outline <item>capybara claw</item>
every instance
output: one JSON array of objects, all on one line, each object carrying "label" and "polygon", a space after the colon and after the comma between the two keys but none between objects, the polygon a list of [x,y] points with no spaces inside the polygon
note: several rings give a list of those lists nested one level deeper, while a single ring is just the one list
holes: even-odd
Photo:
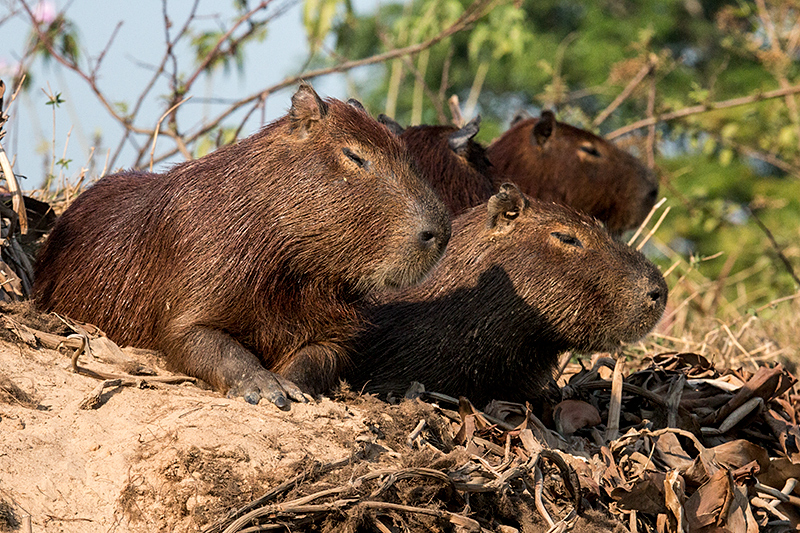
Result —
[{"label": "capybara claw", "polygon": [[256,392],[254,390],[243,395],[244,400],[248,403],[253,405],[257,405],[258,404],[260,399],[260,395]]}]

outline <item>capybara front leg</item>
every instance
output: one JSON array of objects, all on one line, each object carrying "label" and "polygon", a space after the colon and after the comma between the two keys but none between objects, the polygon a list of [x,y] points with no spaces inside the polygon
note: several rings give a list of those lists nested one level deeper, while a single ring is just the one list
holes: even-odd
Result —
[{"label": "capybara front leg", "polygon": [[179,370],[204,380],[218,390],[227,392],[230,397],[243,397],[248,403],[257,404],[262,397],[282,409],[287,411],[290,407],[290,401],[307,402],[303,392],[291,381],[267,370],[255,355],[225,332],[211,328],[195,326],[171,343],[167,354]]},{"label": "capybara front leg", "polygon": [[326,392],[332,388],[340,377],[341,362],[346,356],[343,347],[334,343],[317,342],[306,345],[294,354],[287,365],[279,370],[281,374],[308,392],[315,395]]}]

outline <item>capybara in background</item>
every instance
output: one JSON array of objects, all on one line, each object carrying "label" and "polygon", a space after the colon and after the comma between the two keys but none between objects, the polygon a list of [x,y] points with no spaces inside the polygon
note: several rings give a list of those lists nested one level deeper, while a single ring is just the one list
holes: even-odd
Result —
[{"label": "capybara in background", "polygon": [[403,395],[412,381],[424,383],[426,390],[467,397],[480,407],[492,399],[522,401],[536,399],[557,364],[559,354],[569,349],[584,352],[617,350],[621,343],[639,340],[652,329],[663,314],[668,288],[659,270],[640,253],[612,238],[598,221],[563,205],[527,199],[515,186],[506,183],[488,202],[467,212],[453,221],[453,236],[444,258],[425,281],[417,286],[384,295],[366,314],[369,325],[354,344],[355,352],[343,376],[356,390]]},{"label": "capybara in background", "polygon": [[356,104],[321,98],[304,83],[293,96],[290,112],[252,136],[193,161],[177,165],[164,174],[129,172],[105,177],[78,197],[60,218],[36,261],[34,290],[37,307],[96,324],[116,342],[160,350],[175,369],[200,378],[219,390],[256,404],[262,396],[282,408],[289,408],[289,400],[304,401],[302,392],[317,393],[330,387],[346,349],[343,343],[361,326],[360,308],[368,291],[390,287],[403,287],[420,281],[439,260],[450,237],[448,212],[415,169],[402,143]]},{"label": "capybara in background", "polygon": [[469,208],[485,202],[493,193],[495,189],[486,152],[483,146],[473,141],[474,136],[479,132],[480,116],[474,118],[461,128],[452,126],[421,125],[404,129],[396,122],[385,115],[379,115],[378,120],[384,124],[404,141],[422,173],[453,215],[457,215]]},{"label": "capybara in background", "polygon": [[604,222],[611,233],[618,233],[638,227],[645,218],[657,199],[658,183],[654,176],[639,159],[590,132],[556,121],[552,111],[544,111],[539,118],[530,118],[517,121],[487,148],[487,154],[492,166],[496,184],[504,180],[511,181],[518,185],[521,191],[530,197],[564,204],[595,217]]}]

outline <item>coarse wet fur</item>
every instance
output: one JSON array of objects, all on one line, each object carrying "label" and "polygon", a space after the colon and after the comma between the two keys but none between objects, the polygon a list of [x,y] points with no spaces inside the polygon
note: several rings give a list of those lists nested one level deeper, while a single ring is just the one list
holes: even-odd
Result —
[{"label": "coarse wet fur", "polygon": [[453,237],[443,260],[421,285],[386,295],[366,314],[370,324],[354,344],[356,352],[344,376],[355,390],[402,395],[413,380],[423,383],[427,390],[466,397],[480,407],[492,399],[523,402],[537,397],[557,364],[559,354],[569,349],[581,352],[612,351],[647,334],[661,317],[667,298],[667,286],[659,270],[640,253],[610,237],[599,222],[566,206],[527,199],[514,185],[506,184],[486,203],[453,220]]},{"label": "coarse wet fur", "polygon": [[36,261],[34,290],[37,307],[96,324],[116,342],[160,350],[175,369],[202,379],[217,389],[256,404],[263,396],[282,408],[331,387],[346,351],[345,343],[361,325],[360,310],[366,294],[375,289],[406,286],[419,282],[439,260],[450,237],[448,212],[419,175],[402,144],[357,103],[321,98],[305,83],[295,92],[289,113],[248,138],[160,174],[131,171],[105,177],[81,195],[60,218]]},{"label": "coarse wet fur", "polygon": [[479,132],[480,116],[476,117],[460,128],[452,126],[423,125],[403,128],[396,122],[385,115],[379,115],[378,120],[383,123],[403,140],[415,160],[420,171],[454,216],[488,200],[495,190],[489,163],[484,147],[472,139]]},{"label": "coarse wet fur", "polygon": [[521,191],[532,198],[564,204],[595,217],[604,222],[611,233],[618,233],[638,227],[648,214],[657,199],[659,182],[640,160],[590,132],[556,121],[552,112],[545,110],[539,118],[517,118],[504,134],[490,144],[487,154],[493,168],[495,184],[499,186],[501,181],[511,181],[518,185]]}]

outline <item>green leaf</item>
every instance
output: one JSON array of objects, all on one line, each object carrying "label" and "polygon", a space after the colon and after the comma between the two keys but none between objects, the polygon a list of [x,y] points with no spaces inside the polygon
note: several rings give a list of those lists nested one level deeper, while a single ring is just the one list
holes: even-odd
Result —
[{"label": "green leaf", "polygon": [[729,148],[725,148],[720,151],[719,158],[720,163],[724,168],[730,165],[733,159],[734,155],[734,151]]},{"label": "green leaf", "polygon": [[326,36],[329,34],[333,27],[335,17],[339,6],[345,4],[344,0],[305,0],[303,8],[303,23],[305,27],[308,41],[311,48],[312,52],[317,50]]}]

